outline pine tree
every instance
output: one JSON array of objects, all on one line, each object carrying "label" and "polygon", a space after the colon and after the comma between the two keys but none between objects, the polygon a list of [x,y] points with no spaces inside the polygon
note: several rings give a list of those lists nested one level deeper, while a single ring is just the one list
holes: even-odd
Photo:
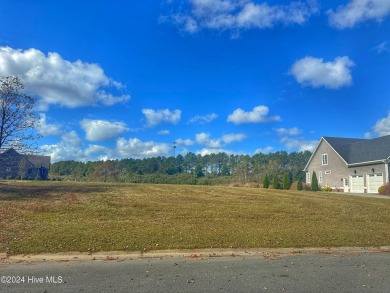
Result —
[{"label": "pine tree", "polygon": [[315,171],[313,171],[311,182],[311,190],[314,191],[319,191],[318,179],[317,178]]},{"label": "pine tree", "polygon": [[269,188],[269,185],[270,183],[268,175],[266,174],[264,178],[263,177],[262,185],[263,183],[263,188]]},{"label": "pine tree", "polygon": [[299,178],[297,184],[297,190],[299,190],[299,191],[303,190],[303,186],[301,178]]},{"label": "pine tree", "polygon": [[273,189],[278,189],[280,188],[279,183],[278,177],[276,175],[273,179],[273,186],[272,184]]},{"label": "pine tree", "polygon": [[284,177],[283,175],[283,189],[285,190],[289,190],[291,185],[290,178],[288,173],[285,173]]}]

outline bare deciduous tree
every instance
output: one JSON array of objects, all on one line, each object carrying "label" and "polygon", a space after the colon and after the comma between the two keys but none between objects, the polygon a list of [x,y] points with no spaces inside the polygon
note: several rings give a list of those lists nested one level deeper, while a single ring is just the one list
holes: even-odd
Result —
[{"label": "bare deciduous tree", "polygon": [[33,150],[34,142],[39,136],[35,131],[39,121],[36,116],[34,110],[36,99],[23,93],[24,87],[19,77],[14,76],[0,76],[0,152],[11,147],[19,151],[25,152]]}]

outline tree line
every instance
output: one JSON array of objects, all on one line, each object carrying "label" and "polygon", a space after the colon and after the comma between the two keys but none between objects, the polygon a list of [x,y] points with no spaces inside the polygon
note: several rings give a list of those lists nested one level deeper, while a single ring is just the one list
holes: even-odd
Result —
[{"label": "tree line", "polygon": [[253,182],[261,183],[265,177],[278,181],[282,186],[285,176],[289,182],[303,180],[304,176],[303,170],[311,155],[310,151],[288,153],[283,150],[269,154],[241,155],[230,155],[223,153],[202,155],[189,152],[184,156],[180,155],[167,157],[162,156],[149,158],[138,159],[128,158],[130,159],[98,161],[80,162],[72,160],[52,163],[49,176],[52,180],[67,180],[113,182],[146,183],[211,184],[222,184],[234,182],[246,183]]}]

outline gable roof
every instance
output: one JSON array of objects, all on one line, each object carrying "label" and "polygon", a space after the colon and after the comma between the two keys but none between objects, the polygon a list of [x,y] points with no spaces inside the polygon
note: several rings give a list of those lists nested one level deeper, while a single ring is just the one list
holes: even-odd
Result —
[{"label": "gable roof", "polygon": [[10,148],[2,153],[0,153],[0,159],[6,159],[13,156],[13,157],[18,156],[26,158],[28,162],[32,165],[31,167],[35,168],[39,168],[44,167],[42,168],[50,169],[50,165],[51,157],[49,156],[28,155],[25,155],[21,154],[14,149]]},{"label": "gable roof", "polygon": [[369,139],[356,142],[351,145],[351,149],[348,160],[348,164],[353,164],[363,162],[368,162],[388,159],[390,156],[390,135],[387,135],[373,139]]},{"label": "gable roof", "polygon": [[49,156],[43,156],[31,155],[27,155],[27,160],[36,168],[40,168],[42,167],[48,169],[50,168],[50,163],[51,157]]},{"label": "gable roof", "polygon": [[353,156],[352,152],[352,146],[356,143],[361,143],[367,141],[367,139],[346,138],[328,137],[323,137],[324,140],[328,142],[328,143],[341,157],[347,164],[349,164],[351,155]]},{"label": "gable roof", "polygon": [[358,164],[371,162],[385,160],[390,158],[390,135],[386,135],[388,136],[384,136],[372,139],[345,138],[331,137],[322,137],[307,164],[304,170],[307,170],[308,166],[319,146],[322,140],[325,140],[348,165]]}]

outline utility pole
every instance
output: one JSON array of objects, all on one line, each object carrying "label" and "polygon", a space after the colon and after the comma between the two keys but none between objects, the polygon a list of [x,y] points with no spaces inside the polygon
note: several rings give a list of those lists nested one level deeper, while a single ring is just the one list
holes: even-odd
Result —
[{"label": "utility pole", "polygon": [[175,158],[175,153],[176,149],[177,145],[176,147],[177,142],[175,140],[173,143],[173,150],[174,156]]}]

